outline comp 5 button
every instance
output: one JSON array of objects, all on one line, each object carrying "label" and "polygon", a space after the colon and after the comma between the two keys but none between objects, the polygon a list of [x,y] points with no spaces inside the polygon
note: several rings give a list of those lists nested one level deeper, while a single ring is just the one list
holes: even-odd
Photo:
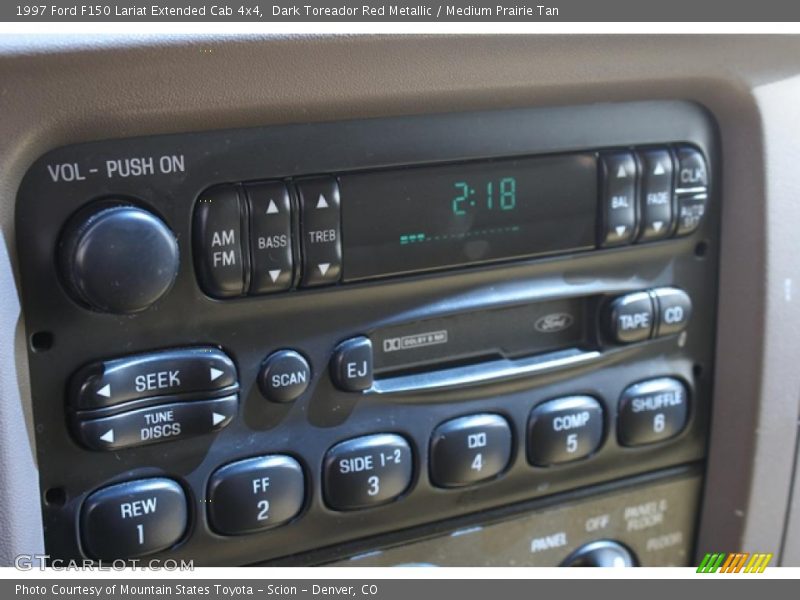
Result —
[{"label": "comp 5 button", "polygon": [[330,507],[339,510],[351,510],[371,507],[390,502],[405,492],[411,482],[413,469],[411,448],[405,439],[396,434],[377,434],[356,438],[342,442],[331,448],[326,454],[323,470],[325,500]]},{"label": "comp 5 button", "polygon": [[539,405],[532,411],[528,426],[528,457],[531,464],[538,466],[547,466],[585,458],[596,451],[603,437],[603,410],[598,401],[590,396],[572,396],[549,401]]}]

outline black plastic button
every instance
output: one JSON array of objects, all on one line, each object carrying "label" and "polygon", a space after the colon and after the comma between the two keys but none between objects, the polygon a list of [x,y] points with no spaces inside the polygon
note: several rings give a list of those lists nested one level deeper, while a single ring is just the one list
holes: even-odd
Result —
[{"label": "black plastic button", "polygon": [[602,441],[604,428],[603,409],[597,400],[589,396],[572,396],[548,401],[535,407],[531,414],[528,424],[528,461],[535,466],[547,466],[569,462],[587,457],[595,452]]},{"label": "black plastic button", "polygon": [[208,493],[208,512],[210,524],[215,531],[227,535],[239,535],[274,528],[291,520],[300,512],[304,501],[304,477],[300,464],[292,457],[280,455],[271,455],[243,460],[222,467],[211,475]]},{"label": "black plastic button", "polygon": [[609,307],[608,316],[608,329],[612,339],[619,343],[631,343],[649,339],[653,329],[654,312],[653,305],[650,295],[646,292],[637,292],[624,295],[614,300]]},{"label": "black plastic button", "polygon": [[657,288],[651,292],[655,300],[657,309],[657,316],[654,338],[679,333],[685,329],[691,317],[692,309],[691,297],[684,291],[677,288]]},{"label": "black plastic button", "polygon": [[363,336],[344,341],[335,348],[331,364],[331,376],[336,386],[344,391],[357,392],[369,389],[373,383],[373,359],[372,344],[369,338]]},{"label": "black plastic button", "polygon": [[242,213],[237,189],[231,186],[208,189],[200,195],[195,209],[193,229],[193,235],[197,277],[204,292],[212,297],[223,298],[242,295],[245,290],[245,275],[242,233]]},{"label": "black plastic button", "polygon": [[237,412],[237,395],[210,400],[182,402],[159,405],[142,409],[132,410],[107,417],[76,420],[78,436],[84,445],[95,450],[114,450],[163,442],[174,441],[219,430],[229,424]]},{"label": "black plastic button", "polygon": [[693,191],[705,191],[708,185],[708,174],[705,159],[700,151],[691,147],[682,147],[677,149],[676,154],[678,164],[676,182],[677,191],[681,193],[688,190]]},{"label": "black plastic button", "polygon": [[649,150],[638,152],[642,169],[641,200],[641,213],[640,240],[649,241],[667,238],[671,233],[673,228],[673,163],[671,154],[668,150]]},{"label": "black plastic button", "polygon": [[632,153],[627,152],[600,156],[600,163],[602,172],[603,194],[601,205],[601,220],[602,226],[600,240],[600,245],[606,247],[622,245],[632,242],[636,231],[637,219],[636,199],[637,179],[637,171],[636,162]]},{"label": "black plastic button", "polygon": [[204,393],[230,388],[234,391],[237,384],[237,373],[233,362],[226,354],[216,348],[206,347],[198,347],[162,351],[109,360],[92,364],[78,371],[71,381],[71,402],[75,410],[87,410],[108,407],[134,400],[175,394]]},{"label": "black plastic button", "polygon": [[271,401],[284,403],[294,401],[306,391],[311,378],[311,369],[305,358],[294,350],[279,350],[267,357],[259,374],[258,381],[259,387],[265,398]]},{"label": "black plastic button", "polygon": [[146,309],[164,295],[173,285],[179,270],[179,254],[177,241],[173,233],[162,220],[149,212],[133,206],[115,205],[100,209],[93,205],[71,219],[62,238],[59,254],[63,279],[76,299],[96,310],[120,314],[134,313]]},{"label": "black plastic button", "polygon": [[151,554],[171,547],[181,539],[187,529],[188,519],[187,501],[183,489],[174,481],[162,477],[128,482],[107,487],[95,492],[88,497],[82,508],[80,525],[82,541],[87,554],[95,559],[127,559]]},{"label": "black plastic button", "polygon": [[689,235],[698,229],[706,212],[707,198],[707,193],[699,193],[686,196],[679,196],[677,200],[677,226],[676,235],[681,236]]},{"label": "black plastic button", "polygon": [[329,450],[325,457],[323,473],[324,496],[327,503],[331,508],[338,510],[350,510],[361,509],[391,502],[407,490],[411,482],[413,470],[411,449],[407,441],[399,435],[391,434],[375,434],[341,442]]},{"label": "black plastic button", "polygon": [[628,387],[623,393],[619,402],[617,431],[620,444],[626,446],[634,446],[662,441],[675,436],[685,427],[688,416],[688,394],[683,382],[672,378],[659,378],[642,382]]},{"label": "black plastic button", "polygon": [[292,285],[294,273],[291,227],[291,207],[289,194],[285,184],[278,182],[249,185],[245,188],[247,193],[250,223],[251,270],[250,283],[250,294],[272,293],[289,289]]},{"label": "black plastic button", "polygon": [[328,177],[298,181],[297,185],[301,214],[303,268],[301,284],[305,287],[324,285],[338,282],[341,276],[342,258],[339,188],[335,179]]},{"label": "black plastic button", "polygon": [[496,414],[479,414],[452,419],[441,424],[434,430],[431,440],[430,461],[430,473],[432,482],[439,487],[460,487],[493,478],[505,470],[509,463],[512,443],[512,434],[507,420]]}]

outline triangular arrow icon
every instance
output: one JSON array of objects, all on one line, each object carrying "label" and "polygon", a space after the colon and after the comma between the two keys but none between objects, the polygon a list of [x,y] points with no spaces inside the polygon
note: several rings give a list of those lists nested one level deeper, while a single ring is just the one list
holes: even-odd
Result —
[{"label": "triangular arrow icon", "polygon": [[625,226],[617,226],[615,229],[616,232],[619,237],[621,237],[626,231],[627,227]]},{"label": "triangular arrow icon", "polygon": [[212,367],[210,369],[210,380],[213,381],[217,379],[224,374],[224,371],[216,369]]},{"label": "triangular arrow icon", "polygon": [[111,429],[104,434],[100,437],[100,441],[101,440],[108,443],[113,443],[114,441],[114,431],[115,430]]},{"label": "triangular arrow icon", "polygon": [[330,267],[330,263],[319,263],[318,267],[322,275],[325,276],[325,275],[329,268]]},{"label": "triangular arrow icon", "polygon": [[226,416],[215,412],[213,412],[212,415],[212,425],[216,426],[227,418]]},{"label": "triangular arrow icon", "polygon": [[663,226],[663,222],[661,221],[657,221],[652,223],[652,227],[655,232],[659,232],[662,228]]},{"label": "triangular arrow icon", "polygon": [[279,212],[274,200],[270,199],[270,201],[267,209],[266,214],[275,214]]},{"label": "triangular arrow icon", "polygon": [[107,384],[101,388],[97,390],[96,394],[104,397],[109,398],[110,398],[111,392],[110,388],[110,384]]},{"label": "triangular arrow icon", "polygon": [[281,270],[270,270],[268,273],[273,283],[275,283],[277,279],[280,275],[281,274]]},{"label": "triangular arrow icon", "polygon": [[661,163],[657,163],[655,168],[654,169],[653,174],[656,175],[662,175],[665,173],[665,169]]},{"label": "triangular arrow icon", "polygon": [[624,166],[620,165],[616,176],[618,178],[625,178],[627,175],[626,170],[625,172]]},{"label": "triangular arrow icon", "polygon": [[328,204],[323,194],[320,194],[319,197],[316,207],[317,209],[321,209],[328,208]]}]

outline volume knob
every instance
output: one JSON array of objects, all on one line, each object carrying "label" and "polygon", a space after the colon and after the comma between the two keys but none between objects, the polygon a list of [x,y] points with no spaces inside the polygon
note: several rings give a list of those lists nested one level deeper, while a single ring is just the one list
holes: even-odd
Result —
[{"label": "volume knob", "polygon": [[76,300],[98,311],[121,314],[135,313],[148,308],[169,290],[178,274],[179,256],[177,241],[169,227],[159,218],[146,210],[122,203],[106,204],[99,206],[91,206],[77,213],[67,225],[61,239],[59,258],[61,271],[65,284]]}]

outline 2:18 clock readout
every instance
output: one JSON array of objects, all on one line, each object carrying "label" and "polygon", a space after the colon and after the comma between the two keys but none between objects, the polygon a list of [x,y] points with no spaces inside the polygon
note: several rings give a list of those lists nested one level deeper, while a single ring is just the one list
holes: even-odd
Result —
[{"label": "2:18 clock readout", "polygon": [[481,194],[479,195],[476,188],[470,186],[466,181],[458,181],[453,185],[459,193],[452,200],[452,210],[454,214],[460,216],[467,215],[471,209],[478,209],[512,211],[516,206],[516,191],[517,183],[515,177],[504,177],[497,181],[488,181],[485,185],[480,187]]}]

